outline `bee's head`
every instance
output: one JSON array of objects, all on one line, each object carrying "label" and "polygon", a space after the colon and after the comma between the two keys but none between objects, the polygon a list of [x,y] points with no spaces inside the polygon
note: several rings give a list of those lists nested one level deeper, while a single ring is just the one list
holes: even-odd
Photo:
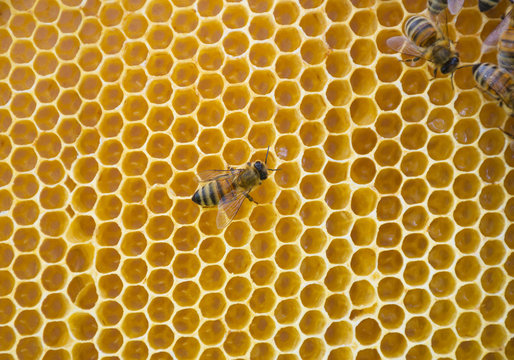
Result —
[{"label": "bee's head", "polygon": [[459,58],[457,53],[456,55],[452,56],[441,68],[441,72],[444,74],[447,74],[455,71],[459,63]]},{"label": "bee's head", "polygon": [[257,170],[259,174],[260,180],[264,180],[267,179],[268,175],[268,170],[266,165],[260,161],[256,161],[253,166]]}]

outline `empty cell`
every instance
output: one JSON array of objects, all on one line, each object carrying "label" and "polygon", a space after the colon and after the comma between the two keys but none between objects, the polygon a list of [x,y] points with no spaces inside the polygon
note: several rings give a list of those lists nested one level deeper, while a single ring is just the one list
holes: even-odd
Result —
[{"label": "empty cell", "polygon": [[352,32],[349,27],[345,24],[336,24],[331,25],[326,32],[325,35],[326,40],[331,49],[345,49],[349,46],[352,41]]},{"label": "empty cell", "polygon": [[[11,111],[16,117],[21,118],[25,118],[31,116],[35,109],[35,103],[34,98],[29,94],[25,93],[21,93],[14,96],[11,101],[10,107]],[[75,100],[75,102],[68,107],[59,108],[65,114],[68,108],[74,114],[77,110],[77,109],[80,104],[80,100],[72,96],[72,101]],[[7,97],[10,97],[10,90],[3,93],[8,93]],[[65,96],[60,97],[64,98]]]},{"label": "empty cell", "polygon": [[405,316],[404,310],[400,306],[393,304],[388,304],[381,307],[377,317],[380,321],[381,325],[387,329],[395,329],[399,328],[402,324],[404,320]]},{"label": "empty cell", "polygon": [[373,240],[377,234],[376,223],[373,219],[367,218],[362,218],[356,220],[351,230],[350,235],[351,239],[355,245],[360,246],[365,246],[370,244]]},{"label": "empty cell", "polygon": [[396,136],[400,132],[402,125],[401,120],[397,114],[391,113],[382,113],[377,117],[375,124],[375,128],[378,134],[385,138],[391,138]]},{"label": "empty cell", "polygon": [[[127,65],[132,66],[138,65],[145,61],[148,55],[148,49],[145,43],[137,41],[138,42],[130,42],[124,46],[123,57],[124,60]],[[172,50],[176,49],[176,46],[180,45],[184,45],[185,48],[188,45],[187,40],[183,40],[182,43],[180,41],[176,41]],[[187,54],[186,50],[193,51],[190,47],[189,49],[184,49],[184,53]],[[193,50],[197,50],[194,47]]]},{"label": "empty cell", "polygon": [[220,130],[214,129],[206,129],[200,133],[200,135],[198,138],[198,145],[203,152],[207,154],[212,153],[216,153],[220,150],[223,143],[222,139],[223,135]]},{"label": "empty cell", "polygon": [[370,65],[374,62],[376,58],[376,54],[377,50],[374,42],[368,39],[358,39],[354,41],[354,42],[350,50],[350,54],[354,63],[354,64],[366,66]]},{"label": "empty cell", "polygon": [[436,218],[429,224],[428,229],[428,233],[433,240],[439,242],[443,242],[447,241],[452,237],[455,230],[455,226],[451,220],[446,217],[443,216]]},{"label": "empty cell", "polygon": [[410,95],[419,94],[423,93],[426,89],[428,85],[428,79],[427,75],[425,71],[415,70],[407,70],[401,78],[402,88],[405,93]]},{"label": "empty cell", "polygon": [[[400,159],[402,154],[402,150],[396,141],[390,140],[385,140],[380,143],[375,152],[374,157],[377,163],[382,166],[394,166]],[[372,150],[374,146],[375,143],[374,143],[369,144],[369,139],[367,144],[363,141],[355,141],[354,149],[356,150],[357,153],[361,153],[363,150],[367,152]],[[375,137],[376,140],[376,135],[370,130],[371,138]],[[361,149],[360,147],[364,145],[368,145],[367,148]],[[355,149],[356,145],[360,149]],[[370,146],[371,144],[373,145],[373,147]],[[356,133],[354,130],[354,134]]]},{"label": "empty cell", "polygon": [[486,265],[497,265],[501,263],[505,255],[505,250],[504,246],[501,241],[497,240],[490,240],[485,243],[482,247],[480,251],[480,256],[483,261]]},{"label": "empty cell", "polygon": [[379,201],[377,207],[377,216],[378,220],[383,221],[389,221],[397,219],[399,217],[402,210],[402,205],[399,199],[395,196],[383,196]]},{"label": "empty cell", "polygon": [[39,49],[48,50],[52,49],[55,45],[57,41],[58,37],[58,33],[56,28],[52,25],[39,25],[33,34],[33,40],[35,44]]},{"label": "empty cell", "polygon": [[269,39],[273,35],[275,26],[272,19],[271,15],[258,15],[253,17],[249,24],[248,30],[250,34],[253,39],[258,41],[263,40]]},{"label": "empty cell", "polygon": [[378,191],[382,194],[392,194],[396,193],[401,185],[403,179],[401,174],[398,170],[394,169],[382,169],[378,174],[375,180],[375,186]]},{"label": "empty cell", "polygon": [[491,237],[495,237],[500,235],[503,231],[505,225],[505,221],[503,216],[499,213],[486,213],[481,217],[479,225],[480,231],[484,236]]},{"label": "empty cell", "polygon": [[275,4],[273,13],[275,21],[280,25],[289,25],[295,22],[299,15],[300,11],[298,5],[293,1],[286,1]]},{"label": "empty cell", "polygon": [[377,15],[373,12],[369,10],[363,10],[355,12],[353,16],[349,23],[351,28],[355,35],[359,37],[364,37],[372,35],[376,31],[378,23],[377,20]]},{"label": "empty cell", "polygon": [[328,84],[326,91],[327,100],[334,106],[342,106],[347,104],[351,99],[351,91],[349,82],[345,80],[335,80]]},{"label": "empty cell", "polygon": [[227,27],[231,29],[235,29],[243,27],[247,23],[248,19],[248,15],[247,11],[245,7],[241,5],[231,5],[227,6],[223,12],[222,17],[223,22]]},{"label": "empty cell", "polygon": [[322,332],[326,326],[326,320],[323,314],[316,310],[311,310],[306,313],[303,317],[300,322],[300,329],[304,335],[314,335],[318,334]]},{"label": "empty cell", "polygon": [[354,253],[351,259],[350,265],[352,269],[353,273],[359,276],[365,276],[371,274],[375,268],[376,264],[376,258],[375,254],[372,250],[368,249],[360,249]]},{"label": "empty cell", "polygon": [[358,341],[363,345],[370,345],[375,343],[378,341],[381,334],[381,330],[379,325],[377,321],[373,319],[368,318],[363,320],[359,323],[355,329],[355,336]]},{"label": "empty cell", "polygon": [[458,96],[454,104],[455,108],[459,114],[459,115],[464,116],[474,116],[479,109],[479,104],[481,103],[479,99],[479,95],[475,92],[471,92],[461,92]]},{"label": "empty cell", "polygon": [[352,120],[355,124],[360,125],[368,125],[372,123],[376,120],[377,115],[377,111],[376,107],[375,102],[368,98],[356,98],[351,104],[350,108],[350,112]]},{"label": "empty cell", "polygon": [[311,65],[317,65],[324,61],[328,55],[329,51],[325,43],[318,39],[309,39],[304,41],[300,51],[303,60]]},{"label": "empty cell", "polygon": [[321,35],[324,31],[326,27],[326,20],[324,14],[319,12],[307,12],[300,20],[299,24],[306,36],[312,37]]},{"label": "empty cell", "polygon": [[482,26],[482,18],[480,12],[473,8],[468,9],[464,9],[460,11],[455,22],[455,27],[458,32],[464,35],[473,35],[480,31],[480,29]]},{"label": "empty cell", "polygon": [[353,92],[359,95],[368,95],[375,90],[376,82],[374,72],[369,69],[365,68],[357,68],[352,74],[350,80]]},{"label": "empty cell", "polygon": [[481,109],[479,114],[480,120],[483,126],[488,127],[500,126],[500,124],[503,124],[505,120],[505,112],[499,107],[498,107],[496,103],[491,102],[483,105]]},{"label": "empty cell", "polygon": [[491,157],[484,160],[481,165],[479,169],[479,174],[481,178],[484,182],[490,183],[494,183],[500,181],[504,177],[505,171],[505,165],[503,161],[499,158],[495,157]]},{"label": "empty cell", "polygon": [[380,252],[378,257],[377,266],[378,270],[383,274],[388,275],[397,274],[401,269],[403,265],[403,261],[402,256],[399,251],[393,250],[388,250]]},{"label": "empty cell", "polygon": [[494,322],[498,321],[502,317],[504,316],[505,310],[505,303],[503,298],[499,296],[494,296],[488,295],[490,296],[485,296],[480,305],[480,312],[482,317],[485,321]]},{"label": "empty cell", "polygon": [[490,268],[483,273],[481,277],[481,285],[484,291],[491,293],[496,293],[501,291],[504,287],[506,282],[506,278],[504,272],[499,268]]},{"label": "empty cell", "polygon": [[145,17],[140,14],[128,14],[128,16],[124,17],[122,24],[122,29],[126,36],[130,39],[136,39],[142,37],[145,33],[148,27],[148,23]]},{"label": "empty cell", "polygon": [[114,28],[109,28],[104,30],[104,32],[100,40],[100,47],[105,54],[112,55],[119,53],[123,47],[126,40],[125,36],[120,29]]},{"label": "empty cell", "polygon": [[376,172],[376,168],[374,162],[368,158],[363,157],[356,160],[352,163],[350,171],[350,175],[353,181],[354,181],[358,184],[365,184],[369,183],[374,179]]},{"label": "empty cell", "polygon": [[[404,307],[405,305],[406,310],[412,314],[419,314],[425,312],[428,308],[431,302],[431,298],[429,294],[426,290],[422,289],[412,289],[407,291],[404,297],[403,301]],[[429,335],[430,333],[426,334]]]},{"label": "empty cell", "polygon": [[403,285],[401,281],[395,277],[384,277],[379,283],[377,289],[378,296],[384,301],[394,301],[399,299],[403,293],[404,289]]},{"label": "empty cell", "polygon": [[[36,50],[32,44],[32,42],[28,40],[16,40],[11,47],[10,56],[11,60],[15,63],[22,64],[30,62],[33,58],[35,56]],[[58,45],[57,51],[59,57],[59,49],[62,49],[63,44],[66,38],[63,37],[61,41]],[[3,35],[3,39],[10,39],[9,35]],[[74,51],[75,53],[77,49],[75,47]],[[76,45],[75,43],[71,46]]]}]

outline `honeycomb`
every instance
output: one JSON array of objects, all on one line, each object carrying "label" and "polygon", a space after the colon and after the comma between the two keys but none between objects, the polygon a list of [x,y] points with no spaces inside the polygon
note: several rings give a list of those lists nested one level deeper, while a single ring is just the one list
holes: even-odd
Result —
[{"label": "honeycomb", "polygon": [[[405,19],[426,9],[426,0],[109,0],[0,0],[0,358],[25,360],[312,359],[514,359],[514,151],[499,127],[514,134],[514,123],[496,103],[476,90],[469,68],[456,71],[454,89],[446,76],[432,81],[426,63],[402,64],[385,40],[401,34]],[[281,169],[251,193],[258,205],[247,202],[227,229],[216,228],[216,209],[201,209],[190,200],[197,187],[196,173],[209,169],[221,169],[263,159],[270,145],[269,166]],[[487,14],[479,13],[476,0],[467,0],[460,14],[448,19],[462,62],[495,61],[495,53],[480,55],[481,41],[497,26],[509,3],[505,1]]]}]

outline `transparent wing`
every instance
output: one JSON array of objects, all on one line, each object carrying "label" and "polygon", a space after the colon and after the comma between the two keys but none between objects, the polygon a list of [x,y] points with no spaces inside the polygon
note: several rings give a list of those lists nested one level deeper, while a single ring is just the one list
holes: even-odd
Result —
[{"label": "transparent wing", "polygon": [[222,229],[226,227],[233,219],[238,212],[240,208],[248,193],[248,191],[233,191],[230,193],[225,195],[221,200],[218,206],[217,221],[217,225],[218,229]]},{"label": "transparent wing", "polygon": [[390,38],[386,40],[387,45],[392,49],[400,53],[416,57],[423,57],[423,51],[404,36],[396,36]]},{"label": "transparent wing", "polygon": [[453,15],[457,15],[463,6],[464,2],[464,0],[448,0],[448,6],[449,12]]},{"label": "transparent wing", "polygon": [[486,53],[494,50],[501,35],[504,31],[508,28],[511,15],[511,10],[500,23],[487,37],[483,42],[481,52]]},{"label": "transparent wing", "polygon": [[200,172],[197,174],[200,181],[201,182],[207,182],[224,178],[230,177],[234,175],[238,176],[243,169],[228,169],[226,170],[208,170]]}]

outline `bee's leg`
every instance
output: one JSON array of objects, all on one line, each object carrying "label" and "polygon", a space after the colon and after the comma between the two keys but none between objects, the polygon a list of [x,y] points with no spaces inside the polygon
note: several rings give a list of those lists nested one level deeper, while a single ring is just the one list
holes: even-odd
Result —
[{"label": "bee's leg", "polygon": [[254,200],[249,194],[246,194],[245,197],[252,202],[255,202],[253,203],[260,204]]}]

